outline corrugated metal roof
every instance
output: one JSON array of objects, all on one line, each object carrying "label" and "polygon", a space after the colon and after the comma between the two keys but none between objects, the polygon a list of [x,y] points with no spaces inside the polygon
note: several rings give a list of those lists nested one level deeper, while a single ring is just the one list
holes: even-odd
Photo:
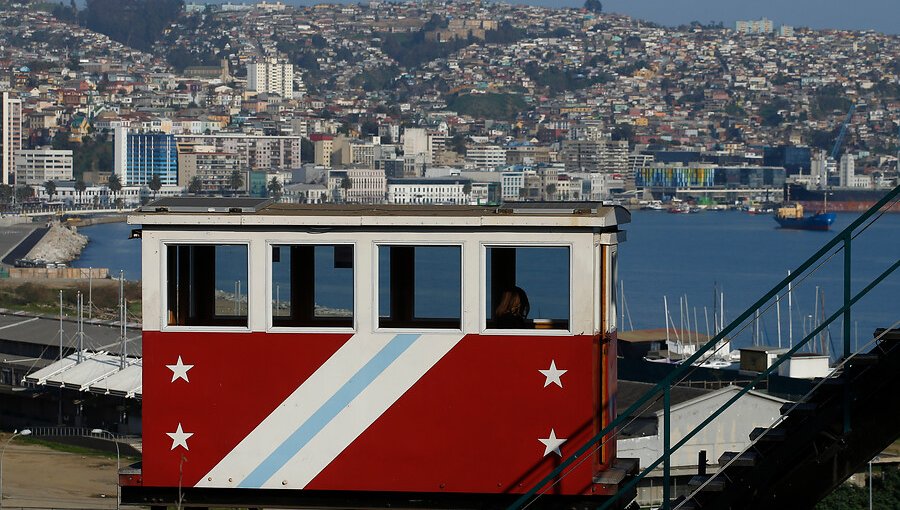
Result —
[{"label": "corrugated metal roof", "polygon": [[54,363],[25,377],[26,382],[37,385],[44,385],[104,394],[110,394],[130,398],[141,398],[142,378],[142,361],[138,358],[126,358],[126,368],[120,368],[120,357],[103,351],[99,352],[83,351],[81,363],[77,361],[78,355],[74,353]]}]

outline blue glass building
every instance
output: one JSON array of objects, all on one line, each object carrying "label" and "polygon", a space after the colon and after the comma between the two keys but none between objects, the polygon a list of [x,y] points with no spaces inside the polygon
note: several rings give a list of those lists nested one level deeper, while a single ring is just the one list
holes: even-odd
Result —
[{"label": "blue glass building", "polygon": [[159,177],[163,185],[178,185],[178,158],[176,141],[174,135],[159,133],[131,133],[123,128],[117,128],[115,135],[115,172],[119,175],[123,185],[132,186],[148,185],[154,175]]}]

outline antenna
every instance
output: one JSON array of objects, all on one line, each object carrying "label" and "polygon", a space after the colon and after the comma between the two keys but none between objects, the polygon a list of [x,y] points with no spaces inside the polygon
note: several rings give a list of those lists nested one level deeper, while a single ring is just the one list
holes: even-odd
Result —
[{"label": "antenna", "polygon": [[63,317],[63,292],[61,289],[59,292],[59,347],[58,360],[61,361],[62,357],[64,340]]},{"label": "antenna", "polygon": [[78,334],[77,332],[78,340],[77,363],[81,363],[83,360],[83,351],[84,347],[83,342],[84,338],[83,329],[83,296],[79,290],[77,299],[78,313]]},{"label": "antenna", "polygon": [[119,291],[120,297],[119,302],[120,310],[120,369],[124,369],[126,365],[126,357],[127,353],[126,348],[126,317],[126,305],[124,289],[124,271],[120,269],[119,286]]}]

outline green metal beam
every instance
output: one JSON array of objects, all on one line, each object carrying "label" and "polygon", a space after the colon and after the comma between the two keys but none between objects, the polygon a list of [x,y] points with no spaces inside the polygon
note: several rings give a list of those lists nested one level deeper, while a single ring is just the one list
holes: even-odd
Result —
[{"label": "green metal beam", "polygon": [[[897,186],[847,227],[837,236],[826,244],[726,327],[722,331],[701,347],[678,367],[619,415],[608,425],[560,463],[553,471],[538,482],[509,506],[508,510],[516,510],[520,508],[546,485],[559,476],[563,471],[614,430],[642,406],[653,400],[659,399],[660,393],[670,387],[674,381],[693,368],[693,364],[770,300],[774,297],[831,250],[841,243],[883,207],[900,195],[900,186]],[[818,334],[829,321],[815,330]],[[850,304],[845,302],[845,306],[841,310],[841,314]],[[673,450],[679,448],[682,440]],[[642,478],[647,471],[638,476]],[[788,353],[796,352],[795,348]],[[896,269],[896,263],[891,270]],[[872,288],[868,286],[866,292]]]},{"label": "green metal beam", "polygon": [[[782,364],[807,343],[843,314],[845,308],[849,308],[897,269],[900,268],[900,260],[898,260],[852,299],[811,332],[800,342],[773,362],[771,366],[757,376],[696,427],[675,444],[668,453],[676,451],[685,444],[716,418],[726,411],[731,405],[753,389],[760,382],[766,378]],[[664,462],[665,454],[651,464],[619,490],[616,494],[602,504],[598,510],[604,510],[608,508],[623,494],[633,487],[650,472]]]}]

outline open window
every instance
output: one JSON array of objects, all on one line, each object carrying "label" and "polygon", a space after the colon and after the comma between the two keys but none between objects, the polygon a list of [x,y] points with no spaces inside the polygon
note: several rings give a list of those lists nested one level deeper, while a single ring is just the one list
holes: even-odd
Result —
[{"label": "open window", "polygon": [[488,329],[556,329],[565,330],[569,329],[570,305],[570,259],[568,247],[490,247],[486,247],[486,313]]},{"label": "open window", "polygon": [[248,247],[244,245],[208,245],[167,245],[167,324],[174,326],[217,326],[248,327]]},{"label": "open window", "polygon": [[457,246],[378,246],[379,328],[436,328],[459,329],[461,325],[461,248]]},{"label": "open window", "polygon": [[353,327],[354,290],[353,269],[353,245],[272,245],[272,325],[276,327]]}]

